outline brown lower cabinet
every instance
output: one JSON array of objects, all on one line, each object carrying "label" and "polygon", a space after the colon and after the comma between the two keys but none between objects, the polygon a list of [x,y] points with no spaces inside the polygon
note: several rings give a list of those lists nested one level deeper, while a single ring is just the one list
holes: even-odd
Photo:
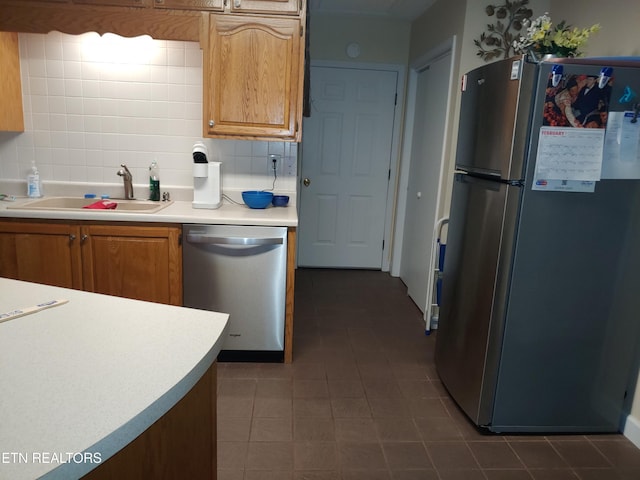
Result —
[{"label": "brown lower cabinet", "polygon": [[180,243],[181,227],[169,224],[150,224],[38,221],[9,219],[0,221],[0,276],[16,279],[142,300],[175,305],[182,305],[182,256]]},{"label": "brown lower cabinet", "polygon": [[217,476],[217,435],[216,362],[209,369],[198,382],[177,404],[133,441],[85,476],[83,480],[156,479],[178,480],[189,479],[200,479],[215,480]]}]

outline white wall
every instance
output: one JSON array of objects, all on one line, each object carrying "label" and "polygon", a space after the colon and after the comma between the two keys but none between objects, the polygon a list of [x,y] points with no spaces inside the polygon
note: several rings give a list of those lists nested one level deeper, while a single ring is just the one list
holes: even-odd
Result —
[{"label": "white wall", "polygon": [[[339,15],[315,14],[311,16],[309,33],[310,37],[310,56],[313,61],[323,60],[394,64],[407,64],[409,41],[411,26],[408,21],[386,19],[379,17],[374,17]],[[360,47],[360,55],[354,59],[347,56],[346,47],[351,43],[358,43]]]},{"label": "white wall", "polygon": [[637,2],[626,0],[608,0],[604,2],[596,0],[583,0],[579,2],[562,0],[550,0],[551,4],[550,11],[553,22],[558,22],[564,19],[574,27],[585,28],[597,23],[601,25],[601,30],[590,38],[585,49],[586,56],[640,56],[640,41],[637,33],[640,22],[640,8]]},{"label": "white wall", "polygon": [[[136,39],[123,39],[107,45],[108,36],[100,37],[96,33],[74,36],[55,32],[48,34],[20,34],[20,54],[25,120],[25,133],[0,133],[0,180],[24,180],[33,158],[37,163],[46,188],[47,181],[65,182],[122,183],[116,173],[121,163],[127,164],[133,175],[134,183],[146,185],[148,176],[147,167],[156,158],[160,166],[162,191],[171,186],[192,187],[192,145],[202,137],[202,54],[198,43]],[[221,160],[223,189],[262,189],[271,187],[273,179],[268,173],[267,154],[273,153],[296,158],[297,143],[207,139],[210,160]],[[295,174],[286,176],[281,166],[276,187],[277,191],[295,191]]]}]

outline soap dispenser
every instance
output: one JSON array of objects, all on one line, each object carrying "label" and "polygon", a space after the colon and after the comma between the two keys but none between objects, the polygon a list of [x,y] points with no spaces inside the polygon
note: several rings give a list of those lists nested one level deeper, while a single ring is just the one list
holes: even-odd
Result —
[{"label": "soap dispenser", "polygon": [[216,209],[220,207],[222,203],[221,182],[221,162],[209,162],[207,158],[208,152],[206,146],[201,142],[197,142],[193,147],[192,155],[194,163],[193,167],[194,185],[194,198],[192,204],[193,208],[212,209]]},{"label": "soap dispenser", "polygon": [[42,197],[42,189],[41,185],[39,172],[35,163],[35,160],[32,160],[30,170],[27,176],[27,196],[30,198],[38,198]]}]

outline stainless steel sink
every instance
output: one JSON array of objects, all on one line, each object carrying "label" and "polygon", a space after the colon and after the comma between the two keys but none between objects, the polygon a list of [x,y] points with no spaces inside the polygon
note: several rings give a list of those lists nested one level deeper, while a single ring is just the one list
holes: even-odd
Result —
[{"label": "stainless steel sink", "polygon": [[[9,209],[32,210],[56,210],[60,211],[77,210],[89,210],[82,208],[99,200],[95,198],[90,199],[78,197],[47,197],[40,199],[29,201],[24,204],[6,207]],[[113,210],[107,209],[102,210],[100,209],[91,211],[117,212],[124,213],[155,213],[165,208],[173,202],[158,202],[146,200],[137,200],[109,199],[117,203],[117,207]]]}]

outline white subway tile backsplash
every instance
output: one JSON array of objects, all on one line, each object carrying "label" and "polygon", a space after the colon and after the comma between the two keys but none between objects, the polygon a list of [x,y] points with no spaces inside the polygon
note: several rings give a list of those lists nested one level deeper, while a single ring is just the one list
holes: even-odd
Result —
[{"label": "white subway tile backsplash", "polygon": [[63,64],[64,68],[64,78],[69,79],[99,80],[99,71],[94,64],[90,62],[70,61],[65,60]]},{"label": "white subway tile backsplash", "polygon": [[48,131],[50,128],[49,115],[46,113],[35,113],[32,115],[33,123],[33,128],[37,131],[44,131],[42,130]]},{"label": "white subway tile backsplash", "polygon": [[84,150],[85,146],[85,138],[83,133],[76,131],[68,132],[67,137],[68,135],[68,141],[69,149],[73,149]]},{"label": "white subway tile backsplash", "polygon": [[[102,152],[102,135],[88,132],[85,131],[84,137],[85,141],[85,146],[88,152],[93,155],[97,152]],[[86,127],[86,121],[85,124]]]},{"label": "white subway tile backsplash", "polygon": [[64,97],[65,95],[64,85],[64,80],[61,78],[48,78],[46,84],[47,82],[47,91],[48,95],[53,96],[60,96]]},{"label": "white subway tile backsplash", "polygon": [[119,127],[120,129],[119,120],[117,117],[109,116],[101,116],[100,119],[100,131],[103,133],[110,133],[114,134],[119,133]]},{"label": "white subway tile backsplash", "polygon": [[[58,148],[59,149],[68,149],[68,140],[67,133],[63,131],[51,131],[51,147],[54,149]],[[52,124],[55,125],[55,122],[52,121]],[[62,157],[63,163],[64,161],[64,157]]]},{"label": "white subway tile backsplash", "polygon": [[199,103],[184,103],[184,114],[183,118],[187,120],[195,120],[200,121],[202,118],[202,105]]},{"label": "white subway tile backsplash", "polygon": [[99,81],[101,78],[101,70],[99,64],[91,62],[85,62],[65,61],[65,78],[74,78],[78,79],[81,78],[87,80],[94,80]]},{"label": "white subway tile backsplash", "polygon": [[48,93],[47,86],[47,82],[45,77],[30,77],[28,84],[30,88],[30,95],[47,95]]},{"label": "white subway tile backsplash", "polygon": [[151,77],[151,82],[154,83],[161,84],[165,86],[168,82],[168,68],[166,63],[161,65],[152,65],[150,69]]},{"label": "white subway tile backsplash", "polygon": [[[50,129],[52,133],[52,141],[55,134],[60,133],[66,133],[67,128],[66,123],[66,115],[62,114],[50,113],[49,118],[50,125]],[[53,146],[59,146],[57,145],[52,145]]]},{"label": "white subway tile backsplash", "polygon": [[202,100],[203,90],[202,85],[185,85],[185,102],[196,103],[202,106]]},{"label": "white subway tile backsplash", "polygon": [[29,58],[27,61],[29,71],[28,71],[31,78],[38,77],[42,78],[46,77],[46,67],[45,63],[43,59],[33,58]]},{"label": "white subway tile backsplash", "polygon": [[65,97],[61,96],[48,96],[48,102],[49,112],[53,114],[66,114],[66,106]]},{"label": "white subway tile backsplash", "polygon": [[26,38],[26,48],[28,55],[28,59],[35,61],[41,60],[45,60],[45,38],[51,39],[49,40],[55,43],[55,35],[51,35],[46,37],[38,35],[31,35]]},{"label": "white subway tile backsplash", "polygon": [[47,127],[47,129],[37,130],[34,131],[31,137],[31,145],[27,144],[27,141],[21,142],[21,146],[28,147],[34,147],[51,148],[51,133]]},{"label": "white subway tile backsplash", "polygon": [[192,48],[191,45],[197,45],[196,43],[191,44],[190,42],[185,50],[185,67],[193,67],[202,68],[203,60],[202,56],[202,52],[198,46]]},{"label": "white subway tile backsplash", "polygon": [[64,41],[62,44],[63,59],[65,62],[65,72],[67,64],[76,62],[80,62],[82,57],[81,52],[81,48],[79,43]]},{"label": "white subway tile backsplash", "polygon": [[[127,164],[133,175],[138,192],[145,186],[149,163],[155,159],[160,163],[161,186],[192,187],[192,147],[195,142],[204,140],[209,152],[209,161],[222,161],[222,181],[224,189],[256,189],[271,188],[274,178],[268,174],[266,157],[270,153],[297,157],[297,145],[283,142],[202,139],[203,57],[198,43],[141,39],[117,39],[92,33],[75,36],[54,32],[47,34],[19,34],[25,125],[25,132],[17,135],[0,133],[0,179],[24,180],[33,158],[37,161],[45,187],[48,181],[120,184],[121,180],[116,174],[121,163]],[[275,186],[277,191],[295,191],[297,179],[283,176],[281,169]]]},{"label": "white subway tile backsplash", "polygon": [[98,116],[103,114],[102,109],[102,99],[97,98],[93,98],[83,97],[83,107],[84,115],[91,116]]},{"label": "white subway tile backsplash", "polygon": [[251,157],[252,153],[252,142],[235,141],[235,149],[234,154],[238,157]]},{"label": "white subway tile backsplash", "polygon": [[167,64],[170,66],[185,67],[185,49],[181,44],[176,47],[171,47],[167,48]]},{"label": "white subway tile backsplash", "polygon": [[169,83],[168,88],[168,100],[172,102],[185,102],[185,84],[175,84]]},{"label": "white subway tile backsplash", "polygon": [[46,73],[48,78],[64,78],[64,65],[62,60],[46,60]]},{"label": "white subway tile backsplash", "polygon": [[45,57],[48,61],[59,60],[63,60],[63,51],[61,39],[56,39],[53,35],[52,38],[44,44],[45,52]]},{"label": "white subway tile backsplash", "polygon": [[167,82],[171,85],[177,85],[184,86],[186,77],[185,72],[185,67],[178,67],[169,65],[167,68]]},{"label": "white subway tile backsplash", "polygon": [[79,79],[65,79],[65,95],[69,97],[79,97],[83,96],[82,85],[82,81]]}]

